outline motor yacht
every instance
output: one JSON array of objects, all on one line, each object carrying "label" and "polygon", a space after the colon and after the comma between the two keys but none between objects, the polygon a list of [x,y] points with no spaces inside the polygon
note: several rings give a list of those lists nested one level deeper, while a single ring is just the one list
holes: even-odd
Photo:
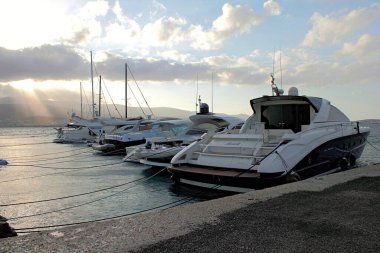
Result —
[{"label": "motor yacht", "polygon": [[170,118],[163,118],[159,119],[141,119],[137,121],[132,125],[125,126],[113,132],[114,133],[105,134],[104,138],[101,143],[93,145],[93,149],[99,151],[106,153],[113,153],[111,154],[120,153],[125,153],[125,148],[127,147],[140,145],[145,143],[147,138],[162,137],[167,137],[175,135],[174,128],[181,126],[184,127],[189,125],[189,121]]},{"label": "motor yacht", "polygon": [[148,165],[158,167],[166,167],[170,164],[170,160],[180,151],[193,142],[200,140],[202,135],[207,133],[210,135],[217,133],[231,133],[238,132],[244,121],[240,118],[224,114],[218,114],[209,112],[208,105],[205,103],[200,103],[200,112],[189,117],[192,125],[172,137],[166,138],[158,138],[148,139],[144,145],[141,145],[134,148],[127,148],[126,155],[123,161],[138,162]]},{"label": "motor yacht", "polygon": [[56,138],[52,141],[55,143],[84,143],[95,142],[96,138],[102,133],[103,124],[97,119],[89,120],[78,117],[73,114],[70,119],[70,121],[65,127],[55,128],[57,132]]},{"label": "motor yacht", "polygon": [[282,90],[278,89],[272,75],[272,96],[264,96],[250,100],[250,105],[254,113],[245,122],[238,134],[224,134],[204,135],[200,141],[192,143],[174,156],[169,167],[174,182],[194,185],[211,189],[239,192],[243,192],[289,182],[296,181],[340,170],[345,170],[355,165],[365,146],[367,137],[370,132],[370,128],[361,126],[358,122],[351,122],[346,115],[326,99],[315,97],[298,95],[298,89],[291,87],[288,95],[282,95]]}]

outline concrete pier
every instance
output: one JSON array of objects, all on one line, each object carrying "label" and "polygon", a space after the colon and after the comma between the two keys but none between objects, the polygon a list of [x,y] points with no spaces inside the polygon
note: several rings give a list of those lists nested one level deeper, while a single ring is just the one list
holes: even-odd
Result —
[{"label": "concrete pier", "polygon": [[10,238],[0,239],[0,252],[296,252],[321,252],[325,251],[336,252],[380,252],[380,164],[353,169],[347,171],[247,193],[140,215],[132,217],[116,219],[109,221],[92,223]]}]

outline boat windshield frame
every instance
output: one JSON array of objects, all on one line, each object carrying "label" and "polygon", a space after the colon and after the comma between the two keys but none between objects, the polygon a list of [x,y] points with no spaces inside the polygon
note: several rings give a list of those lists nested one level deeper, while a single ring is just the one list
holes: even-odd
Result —
[{"label": "boat windshield frame", "polygon": [[256,113],[255,109],[254,108],[254,104],[259,104],[270,101],[281,101],[279,100],[288,101],[299,101],[306,102],[312,106],[316,113],[319,112],[322,102],[322,98],[313,97],[299,96],[295,96],[286,95],[282,96],[264,96],[259,98],[251,99],[250,102],[251,107],[254,113]]}]

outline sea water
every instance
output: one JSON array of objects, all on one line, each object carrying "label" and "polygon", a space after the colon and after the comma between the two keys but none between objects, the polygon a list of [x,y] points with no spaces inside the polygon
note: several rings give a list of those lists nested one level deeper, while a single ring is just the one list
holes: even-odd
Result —
[{"label": "sea water", "polygon": [[[85,144],[58,144],[52,142],[55,137],[56,130],[50,127],[18,127],[14,128],[0,128],[0,158],[8,161],[9,165],[0,167],[0,215],[5,216],[12,227],[26,231],[47,229],[57,225],[64,225],[105,219],[122,216],[131,216],[141,213],[205,200],[225,196],[219,193],[201,191],[185,187],[175,187],[170,179],[170,175],[164,171],[154,170],[148,166],[132,163],[122,162],[122,156],[104,156],[97,153]],[[357,162],[358,167],[376,163],[380,163],[380,124],[369,124],[371,131],[367,144],[361,158]]]},{"label": "sea water", "polygon": [[0,128],[0,158],[8,161],[9,165],[0,167],[0,215],[6,217],[11,226],[17,229],[39,228],[36,230],[41,230],[46,227],[111,218],[113,217],[134,215],[139,213],[173,207],[179,205],[192,203],[226,195],[210,192],[190,191],[186,188],[173,186],[170,176],[166,171],[154,170],[144,165],[122,161],[123,156],[105,156],[93,151],[93,149],[85,144],[58,144],[52,142],[55,137],[56,130],[47,127],[15,128]]}]

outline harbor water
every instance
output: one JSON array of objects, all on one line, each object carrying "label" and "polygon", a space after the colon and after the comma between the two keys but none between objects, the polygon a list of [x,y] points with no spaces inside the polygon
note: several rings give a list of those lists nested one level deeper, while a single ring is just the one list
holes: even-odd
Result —
[{"label": "harbor water", "polygon": [[[26,232],[43,230],[56,226],[101,220],[115,217],[130,216],[142,213],[206,200],[223,196],[222,194],[184,187],[175,187],[166,171],[154,170],[147,166],[133,163],[122,162],[122,156],[106,156],[93,152],[92,148],[84,144],[57,144],[52,142],[55,137],[55,130],[50,127],[18,127],[14,128],[0,128],[0,159],[6,159],[9,164],[5,166],[0,166],[0,214],[8,219],[9,224],[20,232]],[[362,156],[357,162],[358,167],[376,163],[380,163],[380,124],[368,124],[371,128],[371,133]]]}]

